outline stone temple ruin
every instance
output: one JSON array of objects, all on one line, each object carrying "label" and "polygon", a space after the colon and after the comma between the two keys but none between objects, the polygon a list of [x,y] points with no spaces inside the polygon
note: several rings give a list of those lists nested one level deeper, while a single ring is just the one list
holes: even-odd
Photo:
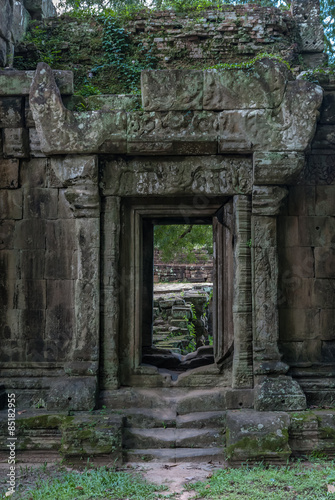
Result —
[{"label": "stone temple ruin", "polygon": [[[0,266],[1,406],[6,407],[7,393],[16,393],[17,408],[28,410],[18,417],[18,449],[22,454],[59,453],[76,459],[94,455],[96,460],[150,458],[174,460],[228,457],[231,462],[262,459],[278,462],[316,450],[333,456],[335,447],[335,393],[334,271],[335,267],[335,155],[334,151],[335,79],[331,73],[314,74],[315,84],[292,72],[282,61],[263,57],[249,69],[142,71],[142,110],[71,111],[62,104],[74,91],[71,71],[53,71],[46,63],[39,63],[35,71],[0,70],[0,126],[2,130],[0,170]],[[163,372],[144,358],[152,349],[153,300],[153,225],[160,222],[181,223],[185,220],[212,225],[214,242],[213,363],[192,368],[175,377],[172,370]],[[323,61],[323,36],[319,21],[317,0],[293,0],[291,12],[285,14],[298,35],[295,49],[310,68]],[[0,27],[4,61],[15,40]],[[0,447],[6,455],[4,426]],[[285,16],[273,8],[274,16]]]}]

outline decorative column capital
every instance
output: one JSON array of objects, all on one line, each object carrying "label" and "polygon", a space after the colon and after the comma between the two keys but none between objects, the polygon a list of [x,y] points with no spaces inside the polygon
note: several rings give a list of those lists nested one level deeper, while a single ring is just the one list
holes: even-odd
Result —
[{"label": "decorative column capital", "polygon": [[255,215],[273,216],[278,214],[282,205],[283,201],[288,194],[287,188],[279,186],[253,186],[252,209],[252,213]]}]

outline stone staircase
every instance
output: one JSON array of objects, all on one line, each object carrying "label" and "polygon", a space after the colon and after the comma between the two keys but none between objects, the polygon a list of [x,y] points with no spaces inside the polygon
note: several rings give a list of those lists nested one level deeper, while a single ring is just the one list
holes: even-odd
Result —
[{"label": "stone staircase", "polygon": [[123,437],[123,452],[125,461],[136,462],[143,460],[151,460],[169,462],[192,461],[223,460],[224,432],[224,420],[225,412],[221,411],[196,412],[178,416],[175,410],[160,411],[139,409],[133,412],[127,412]]},{"label": "stone staircase", "polygon": [[[225,427],[225,402],[222,396],[222,391],[215,389],[192,391],[148,389],[139,390],[128,392],[129,398],[123,397],[123,404],[122,413],[124,417],[123,440],[123,460],[129,462],[148,461],[152,460],[165,462],[198,461],[207,461],[211,460],[224,461]],[[114,400],[112,404],[114,411],[119,402]]]}]

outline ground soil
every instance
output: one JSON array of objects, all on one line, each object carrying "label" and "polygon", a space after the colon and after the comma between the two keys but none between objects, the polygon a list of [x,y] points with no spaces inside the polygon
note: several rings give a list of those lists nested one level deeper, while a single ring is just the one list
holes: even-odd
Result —
[{"label": "ground soil", "polygon": [[149,463],[126,464],[124,468],[131,468],[141,473],[141,474],[147,481],[168,487],[167,493],[177,493],[176,497],[179,500],[187,500],[194,496],[194,491],[188,491],[184,490],[184,485],[209,478],[216,470],[224,468],[227,464],[215,462],[206,463],[202,462],[196,463],[190,463],[184,462],[175,464]]}]

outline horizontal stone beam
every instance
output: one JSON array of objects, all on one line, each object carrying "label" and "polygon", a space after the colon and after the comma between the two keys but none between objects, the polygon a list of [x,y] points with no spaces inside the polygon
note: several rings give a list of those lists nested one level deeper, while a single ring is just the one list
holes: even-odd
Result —
[{"label": "horizontal stone beam", "polygon": [[[290,181],[297,169],[297,162],[292,160],[295,152],[303,153],[312,140],[315,131],[318,112],[323,96],[322,88],[302,80],[289,80],[291,76],[286,66],[269,59],[258,61],[250,75],[241,70],[216,73],[203,77],[203,71],[165,71],[143,72],[142,79],[145,83],[144,103],[149,108],[164,108],[160,110],[130,111],[116,111],[105,108],[99,111],[76,112],[65,109],[54,74],[46,63],[39,63],[30,94],[30,106],[40,144],[40,150],[45,154],[71,154],[96,153],[150,155],[209,155],[229,153],[279,152],[282,156],[289,153],[284,166],[281,158],[275,175],[266,180],[267,175],[265,161],[256,163],[255,178],[259,184],[282,184]],[[185,83],[189,80],[194,82],[188,99]],[[203,95],[206,100],[209,109],[199,109]],[[206,77],[211,79],[206,90]]]},{"label": "horizontal stone beam", "polygon": [[[7,70],[0,70],[0,96],[16,96],[29,95],[30,89],[35,76],[35,71],[24,71],[9,69]],[[73,94],[73,71],[57,70],[52,70],[59,90],[62,95],[68,95]]]}]

